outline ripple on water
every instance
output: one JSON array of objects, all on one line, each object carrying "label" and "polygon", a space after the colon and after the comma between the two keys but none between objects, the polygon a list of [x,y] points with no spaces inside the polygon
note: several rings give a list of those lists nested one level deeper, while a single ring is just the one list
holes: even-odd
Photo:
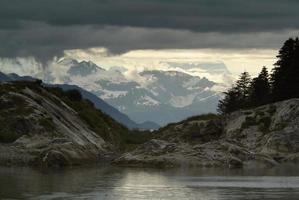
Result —
[{"label": "ripple on water", "polygon": [[184,199],[189,200],[236,200],[243,199],[258,200],[262,199],[269,200],[277,199],[298,200],[299,192],[299,176],[272,176],[268,175],[264,176],[241,173],[224,173],[217,170],[213,172],[206,170],[191,172],[173,172],[156,170],[136,169],[124,169],[108,167],[109,168],[82,168],[65,170],[49,171],[44,172],[26,168],[0,168],[0,199],[17,199],[48,200],[73,199],[77,200],[86,199],[114,200],[139,199],[180,200]]}]

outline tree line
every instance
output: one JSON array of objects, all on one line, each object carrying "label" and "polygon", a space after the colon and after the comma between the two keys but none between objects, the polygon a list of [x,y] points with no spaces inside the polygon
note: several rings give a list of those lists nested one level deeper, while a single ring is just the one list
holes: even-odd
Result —
[{"label": "tree line", "polygon": [[274,65],[274,67],[270,74],[265,66],[261,71],[257,77],[252,79],[249,73],[244,71],[234,85],[228,91],[224,93],[224,98],[218,102],[218,113],[224,114],[246,108],[254,107],[283,100],[299,97],[299,40],[297,36],[295,39],[291,38],[287,40],[279,51],[277,56],[278,60]]}]

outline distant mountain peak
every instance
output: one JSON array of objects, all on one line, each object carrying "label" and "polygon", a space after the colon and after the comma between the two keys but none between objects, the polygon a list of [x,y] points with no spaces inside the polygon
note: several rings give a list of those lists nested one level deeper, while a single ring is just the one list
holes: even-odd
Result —
[{"label": "distant mountain peak", "polygon": [[77,65],[79,62],[77,60],[68,58],[64,58],[60,60],[56,63],[63,65]]},{"label": "distant mountain peak", "polygon": [[[147,123],[139,123],[139,124],[132,120],[126,115],[100,98],[94,94],[76,85],[62,84],[47,84],[43,83],[43,86],[50,87],[48,88],[58,87],[66,91],[71,90],[75,90],[79,91],[84,99],[87,99],[93,103],[95,107],[108,115],[118,122],[122,124],[131,129],[135,128],[142,129],[158,129],[159,125],[153,122],[148,121]],[[20,76],[14,73],[9,74],[5,74],[0,71],[0,83],[2,82],[19,81],[34,82],[38,79],[28,76]]]},{"label": "distant mountain peak", "polygon": [[177,121],[190,116],[207,112],[216,112],[217,104],[220,98],[219,92],[221,92],[222,87],[207,74],[195,74],[182,70],[168,69],[170,70],[146,70],[135,73],[130,73],[124,68],[119,66],[110,68],[106,70],[101,68],[91,61],[78,61],[70,59],[64,59],[57,62],[57,65],[61,64],[61,69],[57,75],[57,70],[54,65],[48,68],[48,76],[47,83],[54,83],[76,85],[92,93],[125,114],[130,118],[138,123],[146,121],[152,121],[161,125]]},{"label": "distant mountain peak", "polygon": [[82,61],[80,62],[74,61],[70,62],[67,62],[67,63],[70,67],[68,71],[68,72],[70,75],[79,76],[87,76],[97,72],[98,71],[106,71],[106,70],[98,66],[94,63],[90,61]]}]

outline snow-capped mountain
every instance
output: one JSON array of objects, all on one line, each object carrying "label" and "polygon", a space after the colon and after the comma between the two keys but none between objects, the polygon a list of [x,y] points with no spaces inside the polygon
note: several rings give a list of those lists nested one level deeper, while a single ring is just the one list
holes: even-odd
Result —
[{"label": "snow-capped mountain", "polygon": [[[179,70],[173,70],[165,71],[157,70],[131,71],[119,66],[112,67],[108,69],[103,68],[90,61],[80,61],[69,59],[63,59],[48,66],[43,73],[39,71],[38,73],[29,75],[39,78],[48,83],[55,84],[62,84],[77,85],[94,94],[125,114],[138,123],[151,121],[163,125],[172,122],[178,121],[191,116],[209,112],[215,112],[218,102],[221,97],[221,93],[223,90],[223,85],[215,82],[203,76],[193,75],[191,71],[197,69],[196,66],[185,66],[186,72]],[[211,68],[212,71],[219,70],[220,66],[215,66]],[[182,69],[185,65],[175,65]]]},{"label": "snow-capped mountain", "polygon": [[92,62],[80,61],[65,59],[57,62],[60,74],[55,74],[55,66],[49,69],[47,75],[46,80],[51,83],[55,83],[77,85],[93,93],[127,115],[136,122],[141,123],[148,121],[152,121],[161,125],[180,120],[190,116],[208,112],[215,112],[218,101],[222,94],[214,88],[220,85],[207,79],[181,72],[175,71],[146,70],[141,72],[135,73],[133,78],[132,74],[118,67],[114,67],[107,70],[98,66]]},{"label": "snow-capped mountain", "polygon": [[219,88],[219,91],[224,91],[232,85],[235,81],[236,77],[232,74],[230,72],[227,68],[225,64],[223,62],[207,63],[202,63],[194,62],[196,63],[191,62],[187,63],[183,62],[178,63],[174,62],[167,62],[162,64],[167,65],[169,69],[172,69],[176,71],[182,71],[189,74],[193,76],[205,77],[208,79],[218,83],[216,88]]},{"label": "snow-capped mountain", "polygon": [[173,107],[178,108],[183,108],[191,105],[200,99],[208,97],[215,93],[209,90],[216,84],[212,82],[205,78],[201,78],[192,76],[187,74],[175,71],[144,71],[139,74],[144,77],[148,80],[148,84],[147,88],[155,97],[160,102],[168,104]]},{"label": "snow-capped mountain", "polygon": [[[147,121],[142,123],[138,124],[132,120],[126,115],[121,112],[97,96],[92,93],[85,90],[76,85],[58,84],[43,84],[44,86],[49,87],[58,87],[66,91],[75,89],[79,91],[84,99],[87,99],[93,103],[95,107],[111,117],[116,121],[124,125],[130,129],[143,129],[148,130],[153,129],[157,129],[160,127],[156,123]],[[30,81],[34,82],[38,79],[28,76],[20,76],[16,74],[12,73],[13,74],[5,74],[0,71],[0,82],[21,81]]]}]

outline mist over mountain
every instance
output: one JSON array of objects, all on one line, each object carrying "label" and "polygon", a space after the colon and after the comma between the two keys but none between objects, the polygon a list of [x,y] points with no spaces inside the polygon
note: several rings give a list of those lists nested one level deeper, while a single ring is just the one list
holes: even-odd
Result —
[{"label": "mist over mountain", "polygon": [[223,62],[207,63],[195,63],[191,62],[187,63],[185,62],[181,63],[173,62],[166,62],[166,65],[167,63],[169,67],[175,67],[184,69],[190,71],[199,71],[214,74],[221,73],[230,74],[230,73],[226,66]]},{"label": "mist over mountain", "polygon": [[[100,98],[92,93],[87,91],[80,87],[75,85],[61,84],[42,84],[45,86],[51,88],[60,88],[64,90],[65,91],[77,90],[82,95],[83,99],[86,99],[93,103],[95,107],[111,117],[116,121],[120,123],[130,129],[131,129],[154,130],[160,128],[158,127],[160,126],[153,122],[147,121],[139,124],[130,119],[129,117],[110,105]],[[0,73],[0,82],[11,82],[16,81],[37,82],[38,80],[30,76],[20,76],[16,74],[12,73],[13,74],[5,74],[1,72]]]},{"label": "mist over mountain", "polygon": [[154,199],[175,200],[208,199],[219,200],[260,199],[298,200],[299,188],[299,6],[299,0],[87,0],[0,0],[0,200],[5,199],[103,199],[107,200],[130,199]]},{"label": "mist over mountain", "polygon": [[126,126],[127,128],[132,129],[151,130],[155,130],[161,127],[157,124],[153,122],[147,121],[148,122],[139,123],[139,124],[132,120],[126,115],[107,103],[103,100],[94,94],[83,89],[75,85],[60,84],[56,84],[54,85],[46,85],[49,87],[58,87],[63,89],[64,91],[77,90],[79,91],[84,99],[87,99],[93,103],[95,107],[111,117],[116,121]]},{"label": "mist over mountain", "polygon": [[72,59],[62,59],[49,66],[43,74],[40,70],[29,75],[40,78],[47,83],[76,85],[94,94],[125,114],[138,123],[142,123],[150,121],[162,125],[172,122],[179,121],[187,117],[203,113],[216,112],[217,103],[221,97],[221,92],[226,89],[226,84],[198,75],[224,76],[231,76],[224,63],[215,64],[177,63],[168,63],[170,70],[150,70],[146,69],[139,71],[126,69],[120,66],[117,66],[106,69],[90,61],[79,61]]}]

